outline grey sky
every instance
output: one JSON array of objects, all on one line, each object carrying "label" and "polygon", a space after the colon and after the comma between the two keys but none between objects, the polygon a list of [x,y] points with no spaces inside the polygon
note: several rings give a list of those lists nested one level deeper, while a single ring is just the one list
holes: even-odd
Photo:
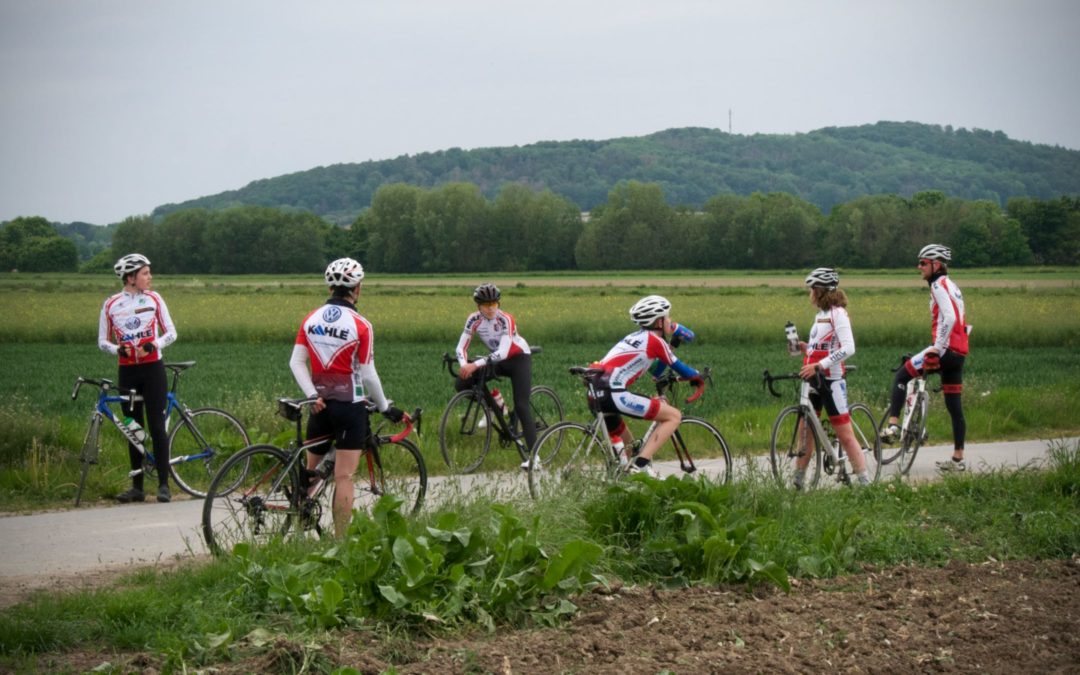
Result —
[{"label": "grey sky", "polygon": [[1073,0],[845,0],[823,1],[549,0],[541,3],[501,0],[0,0],[0,220],[31,214],[57,221],[115,222],[158,206],[245,186],[247,182],[320,166],[446,149],[530,144],[542,140],[598,139],[642,135],[682,125],[727,129],[730,108],[735,134],[792,133],[894,119],[1001,131],[1014,139],[1080,149],[1080,39],[1080,3]]}]

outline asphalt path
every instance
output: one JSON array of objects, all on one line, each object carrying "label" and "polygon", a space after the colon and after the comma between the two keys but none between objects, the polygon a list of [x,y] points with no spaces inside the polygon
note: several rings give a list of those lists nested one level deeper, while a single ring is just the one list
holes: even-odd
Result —
[{"label": "asphalt path", "polygon": [[[148,503],[84,508],[28,515],[0,516],[0,587],[36,588],[65,585],[60,581],[81,575],[207,556],[199,528],[202,500],[178,499],[168,504]],[[1040,440],[969,445],[966,453],[968,470],[977,472],[1040,466],[1045,462],[1050,443]],[[920,450],[911,472],[911,480],[924,481],[936,478],[935,462],[951,455],[951,446],[930,446]],[[433,479],[429,487],[429,499],[439,499],[453,492],[475,490],[485,478],[469,476],[464,482],[454,479]],[[758,457],[753,465],[744,459],[736,467],[736,478],[748,471],[768,472],[767,457]],[[677,462],[656,462],[661,476],[680,473]],[[715,476],[719,463],[715,460],[698,460],[699,471]],[[505,480],[505,475],[498,488],[512,491],[524,484],[520,476]],[[893,472],[893,466],[883,467],[883,480]],[[1078,439],[1065,439],[1074,444]]]}]

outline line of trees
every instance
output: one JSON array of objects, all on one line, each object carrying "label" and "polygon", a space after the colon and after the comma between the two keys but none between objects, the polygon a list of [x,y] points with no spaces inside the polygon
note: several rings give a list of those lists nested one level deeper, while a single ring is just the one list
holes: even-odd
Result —
[{"label": "line of trees", "polygon": [[[1035,264],[1080,265],[1080,199],[1064,197],[1056,199],[1012,198],[1004,210],[991,201],[950,198],[940,191],[923,191],[908,199],[892,195],[867,196],[836,206],[827,217],[813,204],[788,193],[714,196],[699,210],[669,205],[660,184],[630,181],[618,184],[609,194],[607,202],[583,218],[578,206],[563,196],[508,183],[492,201],[473,183],[453,183],[430,189],[404,184],[386,184],[376,191],[371,206],[347,228],[340,228],[310,213],[247,205],[217,210],[187,209],[159,217],[132,217],[115,226],[111,245],[82,266],[85,271],[108,270],[121,253],[137,251],[149,256],[158,272],[199,274],[304,273],[321,271],[328,260],[349,254],[373,270],[397,273],[685,268],[690,269],[784,269],[826,264],[852,268],[887,268],[909,266],[915,251],[928,242],[946,243],[955,250],[954,264],[961,267]],[[42,217],[20,218],[0,226],[0,270],[72,271],[78,262],[75,245]]]}]

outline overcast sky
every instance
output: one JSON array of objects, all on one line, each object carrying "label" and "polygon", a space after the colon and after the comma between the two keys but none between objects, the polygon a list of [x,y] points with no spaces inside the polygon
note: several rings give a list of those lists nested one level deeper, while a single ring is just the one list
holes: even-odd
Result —
[{"label": "overcast sky", "polygon": [[1080,3],[1076,0],[701,0],[547,0],[539,3],[504,0],[0,0],[0,221],[23,215],[103,224],[150,212],[157,206],[242,187],[251,181],[322,166],[446,149],[522,145],[544,140],[607,139],[687,126],[728,129],[730,109],[734,134],[791,133],[893,120],[1003,131],[1014,139],[1080,149]]}]

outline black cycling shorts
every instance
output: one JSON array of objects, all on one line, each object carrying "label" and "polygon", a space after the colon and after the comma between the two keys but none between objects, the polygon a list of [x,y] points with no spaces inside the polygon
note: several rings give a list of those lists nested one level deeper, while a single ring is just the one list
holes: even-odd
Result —
[{"label": "black cycling shorts", "polygon": [[309,448],[308,452],[320,456],[329,452],[331,439],[337,449],[350,450],[364,450],[367,440],[369,425],[369,413],[365,403],[327,400],[325,408],[320,412],[309,417],[307,428],[307,439],[311,440],[325,435],[328,442]]}]

